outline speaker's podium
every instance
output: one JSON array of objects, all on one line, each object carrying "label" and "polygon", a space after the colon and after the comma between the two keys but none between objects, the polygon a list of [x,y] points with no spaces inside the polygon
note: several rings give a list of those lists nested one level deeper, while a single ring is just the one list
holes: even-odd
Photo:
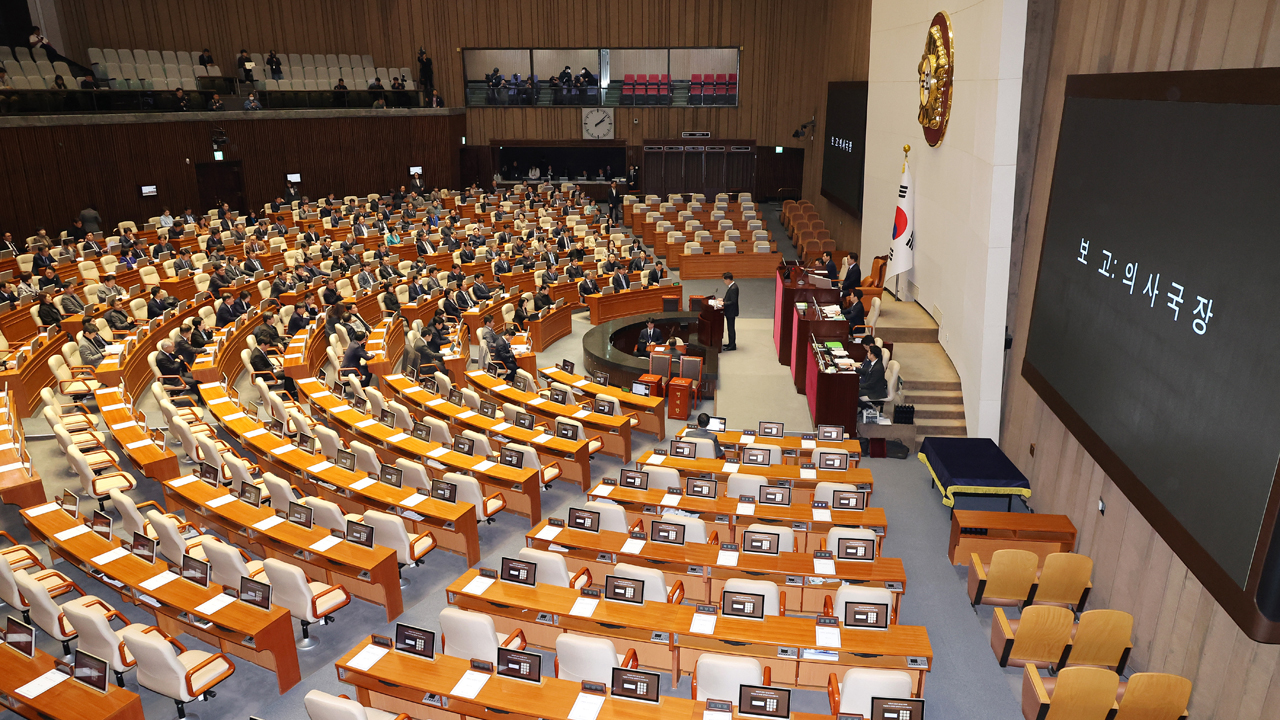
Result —
[{"label": "speaker's podium", "polygon": [[723,311],[714,305],[712,300],[704,296],[690,296],[690,310],[699,311],[698,326],[698,344],[711,348],[719,348],[722,343],[724,328],[724,316]]}]

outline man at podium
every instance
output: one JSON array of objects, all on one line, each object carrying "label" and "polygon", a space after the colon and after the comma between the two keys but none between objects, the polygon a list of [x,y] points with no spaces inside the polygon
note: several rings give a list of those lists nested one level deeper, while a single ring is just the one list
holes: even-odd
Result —
[{"label": "man at podium", "polygon": [[646,327],[640,331],[636,349],[636,354],[640,357],[649,357],[648,345],[652,344],[659,344],[663,342],[662,332],[655,325],[655,319],[651,317],[646,320]]}]

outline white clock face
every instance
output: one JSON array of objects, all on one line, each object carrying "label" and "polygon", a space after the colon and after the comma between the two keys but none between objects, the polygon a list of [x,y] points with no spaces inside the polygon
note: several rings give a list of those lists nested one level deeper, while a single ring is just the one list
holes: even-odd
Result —
[{"label": "white clock face", "polygon": [[608,108],[591,108],[583,110],[582,120],[583,124],[583,138],[588,139],[612,139],[614,135],[614,117],[613,110]]}]

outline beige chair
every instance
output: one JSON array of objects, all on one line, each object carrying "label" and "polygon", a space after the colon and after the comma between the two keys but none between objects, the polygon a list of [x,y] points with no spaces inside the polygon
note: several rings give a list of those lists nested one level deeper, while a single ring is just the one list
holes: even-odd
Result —
[{"label": "beige chair", "polygon": [[236,667],[224,653],[213,654],[197,650],[187,650],[185,646],[156,627],[148,627],[139,631],[129,627],[124,634],[124,642],[127,650],[135,659],[138,671],[137,679],[140,686],[171,698],[175,701],[180,719],[186,717],[185,704],[198,699],[209,699],[216,696],[212,688],[232,674]]},{"label": "beige chair", "polygon": [[318,644],[309,636],[309,626],[315,622],[329,623],[333,613],[350,603],[351,597],[342,585],[332,585],[310,581],[302,569],[274,558],[269,558],[264,561],[266,573],[273,588],[273,603],[283,606],[302,624],[302,638],[297,645],[299,649],[310,649]]},{"label": "beige chair", "polygon": [[410,720],[410,716],[404,713],[398,714],[364,706],[344,695],[334,696],[319,690],[311,690],[304,697],[304,705],[310,720]]},{"label": "beige chair", "polygon": [[562,470],[557,460],[542,465],[537,453],[533,448],[519,443],[512,442],[506,444],[503,448],[520,453],[523,458],[523,468],[538,468],[538,480],[543,488],[549,488],[552,482],[562,475]]},{"label": "beige chair", "polygon": [[769,616],[780,616],[785,615],[786,603],[786,593],[780,589],[778,585],[769,580],[753,580],[741,578],[732,578],[725,581],[723,590],[729,592],[757,594],[764,597],[764,615]]},{"label": "beige chair", "polygon": [[837,684],[837,674],[830,673],[828,683],[828,695],[831,715],[857,714],[865,718],[871,718],[871,703],[873,697],[890,698],[911,698],[913,689],[913,679],[909,673],[897,670],[855,667],[848,669]]},{"label": "beige chair", "polygon": [[52,598],[56,598],[74,590],[83,596],[83,592],[76,583],[58,571],[45,569],[41,567],[30,573],[21,569],[14,569],[6,563],[0,563],[0,600],[8,604],[10,608],[20,611],[25,622],[30,623],[30,605],[23,595],[17,579],[19,575],[43,586]]},{"label": "beige chair", "polygon": [[118,489],[110,489],[108,495],[112,500],[114,508],[120,513],[125,539],[131,542],[135,533],[139,533],[154,540],[158,540],[159,536],[150,523],[141,514],[140,510],[149,506],[155,511],[163,514],[181,527],[184,521],[177,515],[164,513],[163,509],[154,501],[148,501],[136,505],[131,498]]},{"label": "beige chair", "polygon": [[[41,629],[51,637],[61,642],[64,655],[71,655],[70,641],[76,637],[76,632],[67,619],[63,610],[54,600],[50,588],[34,577],[25,573],[14,575],[20,593],[28,604],[28,609],[23,617],[29,617]],[[95,596],[85,595],[79,587],[73,584],[73,589],[81,596],[67,601],[64,605],[72,603],[104,608],[109,612],[114,610]]]},{"label": "beige chair", "polygon": [[[664,513],[661,518],[661,522],[682,525],[685,529],[684,539],[686,545],[693,544],[719,544],[718,532],[713,532],[709,537],[706,528],[706,522],[700,518]],[[602,515],[602,528],[604,524]]]},{"label": "beige chair", "polygon": [[466,660],[496,658],[498,647],[520,650],[524,650],[527,645],[523,631],[518,628],[511,634],[505,638],[497,633],[492,617],[488,615],[452,607],[447,607],[439,613],[439,623],[441,635],[441,653]]},{"label": "beige chair", "polygon": [[183,537],[181,531],[183,527],[193,527],[186,523],[180,525],[169,516],[165,516],[154,510],[149,510],[146,516],[156,533],[161,553],[173,566],[180,567],[183,555],[188,554],[201,561],[208,560],[202,545],[208,542],[221,542],[216,537],[209,535],[197,535],[189,539]]},{"label": "beige chair", "polygon": [[[400,516],[368,509],[363,516],[363,522],[373,527],[375,544],[396,550],[398,566],[402,569],[406,566],[419,566],[423,557],[437,546],[434,536],[429,529],[414,537],[410,537],[403,520]],[[401,575],[400,582],[402,588],[410,582]]]},{"label": "beige chair", "polygon": [[500,491],[484,497],[480,483],[473,477],[462,475],[458,473],[449,472],[444,474],[443,480],[457,485],[456,500],[470,503],[476,507],[478,519],[490,524],[496,520],[495,516],[506,507],[505,497]]},{"label": "beige chair", "polygon": [[1096,609],[1082,613],[1073,630],[1071,641],[1060,667],[1080,665],[1109,668],[1123,676],[1132,648],[1131,638],[1134,619],[1132,615],[1124,611],[1107,609]]},{"label": "beige chair", "polygon": [[704,701],[711,699],[729,700],[736,706],[740,697],[739,689],[741,685],[770,685],[770,669],[767,665],[762,669],[760,662],[754,658],[704,653],[697,658],[692,681],[693,700]]},{"label": "beige chair", "polygon": [[[136,662],[124,643],[124,634],[130,631],[139,632],[149,626],[139,623],[130,623],[125,616],[114,610],[104,612],[101,606],[94,604],[68,603],[62,606],[66,618],[78,636],[77,648],[106,661],[115,675],[117,686],[124,688],[124,673],[135,667]],[[125,627],[115,631],[110,624],[113,619],[124,623]]]},{"label": "beige chair", "polygon": [[625,655],[618,654],[612,642],[608,638],[586,636],[572,633],[561,633],[556,636],[555,645],[555,677],[573,682],[589,681],[603,683],[607,686],[611,685],[613,668],[617,667],[638,668],[638,660],[634,649],[629,649]]},{"label": "beige chair", "polygon": [[248,577],[262,581],[267,579],[259,576],[264,574],[265,570],[261,561],[247,559],[247,555],[238,548],[222,542],[206,542],[201,544],[210,565],[210,581],[226,587],[239,588],[241,577]]},{"label": "beige chair", "polygon": [[519,549],[517,556],[520,560],[532,563],[537,567],[536,580],[539,585],[550,585],[577,589],[590,586],[593,581],[589,570],[585,566],[571,577],[568,572],[567,565],[562,555],[552,552],[525,547]]},{"label": "beige chair", "polygon": [[661,603],[680,604],[686,596],[682,580],[678,580],[671,586],[666,585],[664,573],[656,568],[649,568],[621,562],[614,566],[614,575],[643,582],[643,601]]},{"label": "beige chair", "polygon": [[[601,530],[623,533],[627,533],[629,529],[627,524],[625,512],[622,507],[614,503],[608,503],[596,501],[587,501],[583,506],[586,510],[599,513],[600,517],[599,525]],[[686,543],[688,536],[688,532],[686,532]]]},{"label": "beige chair", "polygon": [[65,451],[69,462],[74,472],[78,475],[84,492],[98,501],[100,509],[105,510],[105,500],[109,495],[109,491],[113,489],[124,491],[132,490],[136,485],[136,479],[109,459],[98,469],[115,468],[116,472],[107,472],[100,474],[92,468],[88,459],[73,445]]},{"label": "beige chair", "polygon": [[[796,550],[794,530],[790,526],[775,525],[760,523],[753,523],[746,528],[749,531],[778,534],[779,552],[795,552]],[[752,552],[749,548],[744,545],[743,552]]]}]

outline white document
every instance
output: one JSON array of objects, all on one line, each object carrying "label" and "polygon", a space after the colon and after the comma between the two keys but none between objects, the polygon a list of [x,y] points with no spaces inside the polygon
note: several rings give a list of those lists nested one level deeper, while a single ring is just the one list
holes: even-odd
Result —
[{"label": "white document", "polygon": [[311,398],[318,398],[328,396],[332,394],[329,390],[323,390],[322,391],[311,393]]},{"label": "white document", "polygon": [[702,720],[732,720],[733,716],[731,712],[704,710],[702,717]]},{"label": "white document", "polygon": [[390,375],[386,375],[385,378],[387,380],[398,380],[404,377],[402,374],[392,374]]},{"label": "white document", "polygon": [[572,383],[573,387],[584,387],[590,384],[591,381],[587,379],[581,379]]},{"label": "white document", "polygon": [[537,437],[533,439],[533,442],[537,444],[544,444],[552,440],[553,436],[546,433],[542,433]]},{"label": "white document", "polygon": [[805,439],[801,440],[803,450],[804,449],[813,449],[817,447],[816,441]]},{"label": "white document", "polygon": [[338,544],[342,541],[341,538],[331,535],[319,540],[310,545],[309,549],[319,552],[324,552]]},{"label": "white document", "polygon": [[356,423],[353,425],[358,428],[363,428],[368,427],[374,425],[379,422],[375,419],[370,418]]},{"label": "white document", "polygon": [[725,462],[722,467],[722,472],[727,473],[733,473],[738,472],[740,465],[736,463]]},{"label": "white document", "polygon": [[549,525],[541,529],[535,536],[537,539],[548,540],[548,541],[552,540],[561,532],[563,528]]},{"label": "white document", "polygon": [[64,541],[85,533],[91,532],[91,528],[87,525],[81,524],[55,534],[54,536],[57,540]]},{"label": "white document", "polygon": [[[43,505],[33,507],[26,510],[27,516],[32,517],[42,515],[60,508],[60,504],[56,502],[51,502]],[[177,483],[176,479],[173,483]]]},{"label": "white document", "polygon": [[492,462],[493,461],[484,460],[472,467],[472,470],[476,472],[484,472],[496,466],[496,463]]},{"label": "white document", "polygon": [[611,494],[611,493],[617,486],[600,484],[593,489],[590,494],[596,496],[605,497]]},{"label": "white document", "polygon": [[0,467],[0,472],[7,472],[17,470],[26,470],[30,469],[30,466],[22,462],[17,462],[1,466]]},{"label": "white document", "polygon": [[571,416],[576,419],[584,418],[590,415],[592,413],[589,411],[584,409],[580,409]]},{"label": "white document", "polygon": [[271,449],[270,452],[275,455],[279,456],[291,451],[300,449],[290,443],[287,444]]},{"label": "white document", "polygon": [[450,449],[446,447],[442,446],[440,447],[428,452],[426,455],[432,458],[438,458],[444,456]]},{"label": "white document", "polygon": [[494,392],[502,392],[506,390],[510,389],[510,386],[504,383],[496,386],[491,390]]},{"label": "white document", "polygon": [[817,479],[817,473],[816,469],[800,469],[800,479]]},{"label": "white document", "polygon": [[678,506],[680,501],[683,496],[674,494],[668,493],[660,500],[660,505],[672,507]]},{"label": "white document", "polygon": [[353,483],[350,487],[353,490],[362,490],[373,485],[376,481],[372,478],[367,477]]},{"label": "white document", "polygon": [[225,594],[220,593],[193,609],[195,613],[201,616],[207,617],[235,601],[235,598]]},{"label": "white document", "polygon": [[55,668],[47,672],[17,689],[17,693],[27,698],[34,698],[66,680],[70,677]]},{"label": "white document", "polygon": [[501,432],[513,426],[505,421],[498,423],[491,428],[492,431],[497,432]]},{"label": "white document", "polygon": [[750,503],[738,502],[735,511],[735,515],[754,515],[755,509],[755,503]]},{"label": "white document", "polygon": [[434,399],[427,401],[426,404],[433,407],[442,404],[446,402],[446,400],[442,398],[434,398]]},{"label": "white document", "polygon": [[386,438],[386,442],[400,442],[409,438],[410,435],[400,432]]},{"label": "white document", "polygon": [[463,675],[449,693],[449,695],[469,699],[474,699],[483,688],[490,678],[490,674],[468,670]]},{"label": "white document", "polygon": [[622,554],[639,555],[642,551],[647,541],[636,538],[628,538],[624,543],[620,551]]},{"label": "white document", "polygon": [[123,403],[117,403],[100,408],[102,412],[106,412],[128,408],[127,404]]},{"label": "white document", "polygon": [[713,635],[717,619],[717,616],[709,613],[694,613],[688,632],[699,634],[708,635]]},{"label": "white document", "polygon": [[345,404],[341,404],[330,409],[331,413],[335,414],[351,410],[350,406]]},{"label": "white document", "polygon": [[217,508],[232,502],[238,499],[233,495],[228,494],[210,500],[205,504],[211,508]]},{"label": "white document", "polygon": [[367,671],[371,668],[383,657],[389,652],[389,649],[370,644],[363,649],[347,663],[349,666],[360,671]]},{"label": "white document", "polygon": [[716,564],[719,566],[732,567],[736,567],[738,562],[739,552],[735,551],[731,551],[719,550],[717,556]]},{"label": "white document", "polygon": [[458,419],[466,419],[478,414],[471,410],[466,410],[460,413],[455,417]]},{"label": "white document", "polygon": [[226,416],[225,421],[237,420],[245,417],[245,413],[241,412],[238,412],[233,414]]},{"label": "white document", "polygon": [[815,574],[824,575],[836,575],[836,569],[834,559],[826,558],[815,558],[813,561]]},{"label": "white document", "polygon": [[265,434],[268,432],[265,428],[258,428],[244,433],[243,438],[249,439]]},{"label": "white document", "polygon": [[462,590],[463,594],[476,595],[482,595],[492,585],[497,581],[493,578],[489,578],[481,576],[477,576],[470,581]]},{"label": "white document", "polygon": [[150,446],[155,444],[149,437],[145,439],[126,444],[126,449],[137,449],[146,446]]},{"label": "white document", "polygon": [[568,715],[568,720],[596,720],[605,700],[606,696],[586,693],[579,693],[571,710]]},{"label": "white document", "polygon": [[118,547],[90,559],[92,563],[98,565],[104,565],[113,561],[129,555],[129,551],[122,547]]},{"label": "white document", "polygon": [[832,520],[831,509],[812,509],[812,519],[816,522],[831,522]]},{"label": "white document", "polygon": [[664,462],[667,457],[668,456],[662,455],[651,454],[648,460],[643,460],[644,464],[661,466]]},{"label": "white document", "polygon": [[570,611],[570,615],[582,617],[591,617],[594,611],[600,602],[598,598],[578,597],[575,601]]},{"label": "white document", "polygon": [[400,504],[404,506],[411,507],[415,506],[428,498],[427,496],[415,491],[413,494],[400,501]]},{"label": "white document", "polygon": [[334,467],[334,464],[326,460],[307,468],[307,471],[313,473],[318,473],[328,469]]},{"label": "white document", "polygon": [[252,526],[253,528],[261,531],[265,531],[286,521],[285,519],[273,514],[256,523]]},{"label": "white document", "polygon": [[177,580],[180,576],[170,571],[166,570],[140,583],[140,585],[144,590],[153,591],[172,581]]},{"label": "white document", "polygon": [[129,427],[137,426],[139,424],[135,421],[129,421],[120,423],[111,425],[111,430],[118,430]]},{"label": "white document", "polygon": [[539,396],[534,398],[530,399],[529,404],[534,405],[540,405],[546,403],[547,399]]},{"label": "white document", "polygon": [[209,400],[207,404],[210,405],[233,402],[229,397],[222,397]]},{"label": "white document", "polygon": [[195,475],[187,475],[168,482],[171,487],[177,488],[195,481],[198,479]]},{"label": "white document", "polygon": [[824,647],[837,648],[841,647],[841,634],[838,627],[826,626],[815,626],[815,644],[819,647]]}]

